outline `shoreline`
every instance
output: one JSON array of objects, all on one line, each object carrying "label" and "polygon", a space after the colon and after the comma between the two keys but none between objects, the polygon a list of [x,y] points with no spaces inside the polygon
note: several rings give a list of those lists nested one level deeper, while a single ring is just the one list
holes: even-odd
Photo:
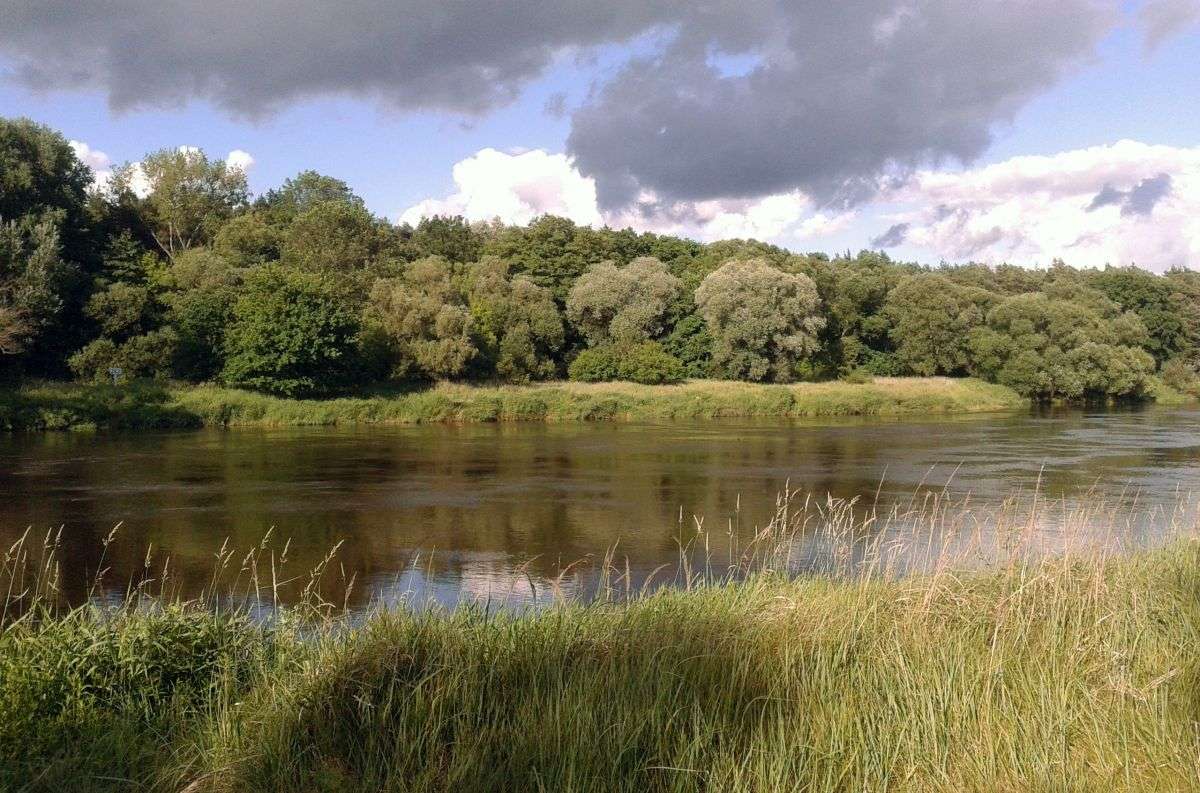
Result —
[{"label": "shoreline", "polygon": [[1017,411],[1031,403],[1006,387],[968,378],[881,378],[861,385],[839,381],[782,385],[708,380],[696,380],[668,386],[646,386],[623,382],[605,383],[546,382],[524,386],[493,386],[442,383],[420,391],[313,399],[292,399],[229,388],[146,382],[115,386],[42,381],[0,391],[0,429],[9,431],[369,425],[447,423],[687,420],[725,418],[812,418],[858,416],[915,416]]},{"label": "shoreline", "polygon": [[1116,557],[1084,552],[972,574],[949,569],[909,579],[784,579],[772,573],[588,606],[566,602],[541,611],[505,615],[469,607],[444,614],[382,609],[355,625],[295,606],[271,624],[192,601],[145,600],[59,611],[50,606],[0,629],[0,788],[40,775],[48,789],[86,777],[94,790],[115,790],[134,779],[146,790],[232,791],[317,790],[661,790],[663,774],[698,774],[711,785],[676,779],[675,790],[950,790],[1026,790],[1052,779],[1071,780],[1072,790],[1184,790],[1200,770],[1196,757],[1194,637],[1200,626],[1194,594],[1200,567],[1200,545],[1182,536],[1165,547]]}]

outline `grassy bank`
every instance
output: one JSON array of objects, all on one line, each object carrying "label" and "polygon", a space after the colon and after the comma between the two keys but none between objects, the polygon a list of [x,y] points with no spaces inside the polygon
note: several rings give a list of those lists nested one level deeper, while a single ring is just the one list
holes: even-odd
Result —
[{"label": "grassy bank", "polygon": [[208,386],[166,386],[146,383],[117,387],[44,382],[0,393],[0,429],[137,428],[219,426],[288,426],[390,423],[613,420],[619,421],[729,417],[810,417],[866,415],[911,415],[1012,410],[1028,404],[1011,390],[972,379],[930,378],[881,378],[869,384],[851,384],[842,382],[770,385],[717,381],[695,381],[673,386],[643,386],[626,383],[589,384],[565,383],[494,387],[443,384],[424,391],[384,395],[315,400],[284,399],[251,392]]},{"label": "grassy bank", "polygon": [[1167,547],[1120,557],[1081,551],[1032,563],[1016,555],[989,572],[788,581],[764,569],[749,578],[587,606],[564,603],[533,613],[389,611],[352,624],[297,608],[266,624],[195,602],[57,611],[27,608],[0,630],[0,790],[369,791],[1185,791],[1200,786],[1200,543],[1182,537]]}]

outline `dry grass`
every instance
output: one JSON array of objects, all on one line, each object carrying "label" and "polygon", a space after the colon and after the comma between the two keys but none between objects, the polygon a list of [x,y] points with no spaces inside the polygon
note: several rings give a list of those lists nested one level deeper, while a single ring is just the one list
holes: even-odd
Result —
[{"label": "dry grass", "polygon": [[[347,791],[549,790],[564,791],[1185,791],[1200,788],[1200,551],[1191,502],[1156,514],[1101,503],[1074,509],[1021,494],[990,510],[934,492],[881,514],[854,504],[781,493],[773,519],[722,559],[705,558],[703,531],[682,552],[674,589],[644,592],[615,558],[606,559],[596,603],[559,601],[528,612],[381,610],[347,619],[310,591],[310,607],[270,609],[282,557],[265,544],[245,555],[221,551],[209,594],[190,602],[163,595],[162,575],[119,604],[64,610],[54,606],[54,549],[13,548],[2,567],[12,604],[0,640],[0,788],[34,790]],[[214,596],[220,580],[252,577],[269,610],[253,619]],[[1165,529],[1150,536],[1135,530],[1148,522]]]}]

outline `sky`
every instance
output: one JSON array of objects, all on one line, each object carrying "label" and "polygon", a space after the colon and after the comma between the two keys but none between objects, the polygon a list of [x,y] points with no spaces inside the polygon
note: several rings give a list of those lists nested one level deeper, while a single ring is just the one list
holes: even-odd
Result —
[{"label": "sky", "polygon": [[0,115],[29,117],[60,130],[99,174],[161,147],[193,146],[245,168],[253,191],[261,192],[308,168],[343,179],[381,216],[411,222],[434,213],[523,223],[543,213],[566,215],[577,222],[679,234],[703,240],[750,236],[800,251],[883,249],[899,259],[1048,265],[1055,257],[1079,266],[1200,267],[1200,0],[843,0],[555,0],[340,0],[96,0],[0,0]]}]

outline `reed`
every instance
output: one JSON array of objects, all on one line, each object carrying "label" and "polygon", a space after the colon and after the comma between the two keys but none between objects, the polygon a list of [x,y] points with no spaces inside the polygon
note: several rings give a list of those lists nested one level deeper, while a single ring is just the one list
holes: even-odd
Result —
[{"label": "reed", "polygon": [[466,423],[508,421],[638,421],[735,417],[769,417],[888,416],[1016,410],[1029,403],[1007,388],[971,379],[941,378],[879,378],[869,383],[832,382],[772,385],[702,380],[667,386],[645,386],[629,383],[544,383],[527,386],[493,386],[441,384],[422,390],[324,399],[289,399],[222,387],[138,383],[127,386],[35,383],[14,391],[0,391],[0,430],[231,426],[294,426],[372,424]]},{"label": "reed", "polygon": [[8,592],[0,641],[0,789],[252,791],[314,790],[803,791],[1191,790],[1200,785],[1200,598],[1200,543],[1195,542],[1195,505],[1186,500],[1164,512],[1099,503],[1073,509],[1026,492],[993,509],[931,490],[888,510],[782,492],[771,521],[745,534],[692,517],[669,588],[632,575],[615,551],[592,568],[593,601],[553,596],[587,571],[575,565],[554,582],[528,582],[536,608],[497,610],[483,603],[450,611],[412,606],[351,615],[322,595],[322,582],[350,583],[331,556],[322,569],[296,577],[286,573],[286,545],[216,553],[212,582],[201,594],[172,591],[165,560],[116,598],[102,595],[74,608],[57,595],[54,535],[18,543],[4,556],[0,591]]}]

